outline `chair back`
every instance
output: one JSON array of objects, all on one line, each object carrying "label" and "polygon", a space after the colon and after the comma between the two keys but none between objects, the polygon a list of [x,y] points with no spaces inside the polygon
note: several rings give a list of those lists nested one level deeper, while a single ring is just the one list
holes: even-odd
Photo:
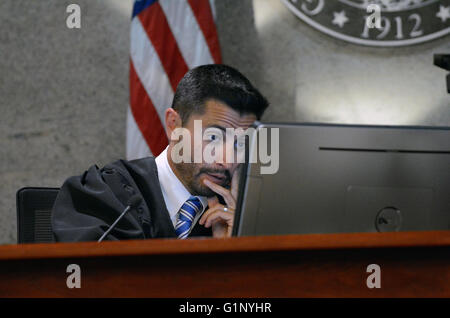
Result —
[{"label": "chair back", "polygon": [[55,242],[51,224],[51,212],[59,190],[59,188],[26,187],[17,191],[16,197],[17,203],[17,227],[18,231],[17,236],[18,243],[36,243]]}]

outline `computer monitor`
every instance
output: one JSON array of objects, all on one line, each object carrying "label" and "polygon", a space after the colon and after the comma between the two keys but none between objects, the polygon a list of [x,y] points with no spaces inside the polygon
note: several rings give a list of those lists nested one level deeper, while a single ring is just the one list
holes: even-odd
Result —
[{"label": "computer monitor", "polygon": [[[450,129],[441,127],[413,127],[316,124],[258,124],[250,140],[248,161],[244,166],[239,192],[233,232],[233,236],[325,233],[442,230],[450,230]],[[279,164],[278,171],[273,174],[263,174],[260,169],[265,165],[257,158],[258,137],[264,129],[269,137],[269,145],[278,127]]]}]

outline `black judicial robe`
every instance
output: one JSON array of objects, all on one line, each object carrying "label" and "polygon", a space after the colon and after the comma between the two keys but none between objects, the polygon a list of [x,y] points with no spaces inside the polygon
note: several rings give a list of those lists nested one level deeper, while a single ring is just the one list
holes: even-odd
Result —
[{"label": "black judicial robe", "polygon": [[[118,223],[104,240],[114,240],[160,238],[176,237],[175,231],[164,201],[158,178],[156,162],[153,156],[131,161],[120,160],[107,165],[101,169],[96,166],[92,166],[82,175],[68,178],[61,188],[55,202],[52,212],[52,227],[56,242],[97,241],[101,236],[118,217],[126,207],[128,200],[135,194],[141,196],[142,201],[136,209],[131,209]],[[191,232],[190,236],[212,236],[211,228],[206,228],[197,222]]]}]

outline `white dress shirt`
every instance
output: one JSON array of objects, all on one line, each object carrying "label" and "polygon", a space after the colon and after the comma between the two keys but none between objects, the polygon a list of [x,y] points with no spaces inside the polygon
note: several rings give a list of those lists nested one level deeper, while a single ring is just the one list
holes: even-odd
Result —
[{"label": "white dress shirt", "polygon": [[[172,222],[175,228],[177,220],[177,215],[182,205],[192,196],[189,192],[173,172],[168,161],[168,153],[167,148],[155,159],[157,167],[159,181],[166,206]],[[198,213],[194,219],[190,230],[190,232],[201,216],[207,205],[207,197],[197,196],[203,204],[203,210]]]}]

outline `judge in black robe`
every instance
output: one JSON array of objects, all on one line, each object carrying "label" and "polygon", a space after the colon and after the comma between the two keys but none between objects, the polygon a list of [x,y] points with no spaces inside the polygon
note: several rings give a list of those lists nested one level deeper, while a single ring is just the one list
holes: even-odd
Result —
[{"label": "judge in black robe", "polygon": [[[63,185],[52,210],[52,227],[57,241],[94,241],[99,239],[126,207],[131,197],[137,195],[142,199],[140,205],[130,211],[119,221],[106,238],[111,240],[177,237],[173,224],[166,207],[158,176],[157,166],[154,157],[130,161],[119,160],[100,169],[94,165],[81,176],[71,177]],[[165,111],[166,134],[170,141],[168,151],[179,141],[171,139],[172,133],[181,128],[186,129],[195,138],[195,120],[202,120],[202,131],[210,130],[209,134],[197,140],[201,145],[218,142],[225,139],[217,131],[224,132],[228,129],[249,128],[255,120],[259,120],[269,103],[252,84],[238,71],[226,65],[202,65],[188,71],[178,85],[174,97],[172,106]],[[217,160],[211,163],[204,161],[196,163],[193,157],[189,162],[172,162],[178,179],[183,183],[190,194],[208,198],[209,207],[191,230],[190,236],[212,236],[213,232],[215,237],[230,237],[232,229],[236,204],[238,162]],[[232,138],[226,142],[235,147],[238,143]],[[191,139],[182,137],[183,143]],[[185,147],[192,147],[191,143],[187,142]],[[226,150],[225,143],[218,143]]]},{"label": "judge in black robe", "polygon": [[[117,224],[104,240],[112,240],[160,238],[176,238],[175,230],[166,207],[158,178],[157,166],[153,157],[130,161],[120,160],[107,165],[101,169],[96,166],[91,167],[82,175],[68,178],[61,188],[54,205],[52,213],[52,226],[56,242],[91,241],[97,241],[101,236],[126,208],[128,200],[134,195],[140,196],[143,200],[135,209],[131,209]],[[189,236],[212,236],[212,230],[196,223]]]}]

